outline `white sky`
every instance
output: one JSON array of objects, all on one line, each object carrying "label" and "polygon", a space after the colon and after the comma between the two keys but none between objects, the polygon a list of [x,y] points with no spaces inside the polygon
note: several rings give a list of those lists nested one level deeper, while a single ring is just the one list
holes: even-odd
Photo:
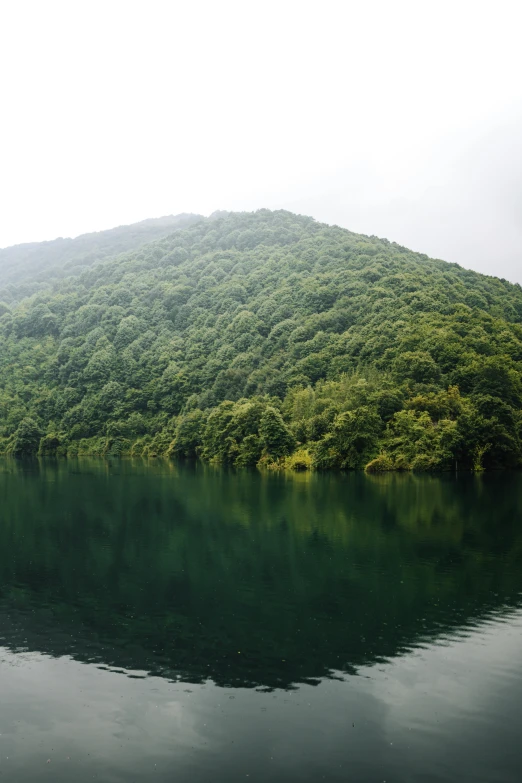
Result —
[{"label": "white sky", "polygon": [[0,246],[73,235],[166,214],[284,207],[361,232],[386,237],[433,256],[522,282],[522,6],[519,2],[441,1],[288,2],[107,1],[0,0]]}]

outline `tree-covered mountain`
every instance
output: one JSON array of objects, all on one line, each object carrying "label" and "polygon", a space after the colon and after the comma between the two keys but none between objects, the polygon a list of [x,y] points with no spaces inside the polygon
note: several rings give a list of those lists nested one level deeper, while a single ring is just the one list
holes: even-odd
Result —
[{"label": "tree-covered mountain", "polygon": [[426,469],[516,467],[522,462],[522,287],[417,254],[387,240],[363,236],[283,211],[262,211],[204,218],[155,242],[97,262],[74,275],[47,275],[43,289],[13,305],[4,305],[0,325],[0,449],[12,453],[168,454],[207,459],[242,466],[261,464],[305,468]]},{"label": "tree-covered mountain", "polygon": [[74,238],[59,238],[52,241],[22,244],[0,250],[0,300],[11,302],[32,294],[46,286],[50,279],[57,277],[65,277],[79,273],[85,268],[102,259],[122,253],[166,236],[201,219],[200,215],[185,214],[154,219],[148,219],[134,224],[121,226],[109,230],[85,234]]}]

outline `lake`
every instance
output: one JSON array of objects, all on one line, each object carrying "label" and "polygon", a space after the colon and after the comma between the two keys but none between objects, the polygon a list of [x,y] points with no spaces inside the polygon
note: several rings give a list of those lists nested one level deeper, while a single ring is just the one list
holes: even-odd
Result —
[{"label": "lake", "polygon": [[519,474],[439,476],[291,475],[234,472],[162,461],[105,460],[20,461],[0,461],[0,778],[13,783],[89,781],[126,782],[325,781],[519,783],[522,777],[522,478]]}]

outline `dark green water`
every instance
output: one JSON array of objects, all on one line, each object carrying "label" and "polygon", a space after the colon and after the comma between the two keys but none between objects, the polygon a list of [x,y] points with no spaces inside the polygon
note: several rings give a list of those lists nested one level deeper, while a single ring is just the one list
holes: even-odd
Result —
[{"label": "dark green water", "polygon": [[303,781],[520,783],[522,774],[522,475],[440,477],[284,476],[228,472],[166,463],[81,461],[4,462],[0,464],[0,778],[15,783],[41,781],[167,782]]}]

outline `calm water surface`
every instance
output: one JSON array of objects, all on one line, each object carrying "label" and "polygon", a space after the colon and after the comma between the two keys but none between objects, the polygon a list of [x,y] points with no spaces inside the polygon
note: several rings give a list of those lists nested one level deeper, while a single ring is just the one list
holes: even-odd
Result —
[{"label": "calm water surface", "polygon": [[274,476],[159,463],[86,461],[0,462],[0,778],[15,783],[88,781],[129,782],[331,781],[520,783],[522,779],[522,475],[441,477]]}]

